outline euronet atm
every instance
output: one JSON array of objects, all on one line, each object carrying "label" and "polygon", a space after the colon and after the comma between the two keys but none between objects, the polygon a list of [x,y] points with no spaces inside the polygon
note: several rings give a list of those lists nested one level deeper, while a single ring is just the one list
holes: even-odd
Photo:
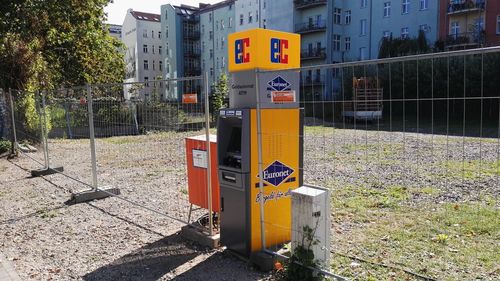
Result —
[{"label": "euronet atm", "polygon": [[[217,135],[219,175],[221,198],[221,217],[220,234],[221,244],[247,257],[261,250],[261,227],[260,204],[262,196],[264,200],[265,240],[267,249],[291,241],[291,191],[302,185],[302,133],[303,111],[299,107],[299,71],[287,71],[260,72],[256,74],[255,69],[279,70],[300,67],[300,35],[261,29],[254,29],[229,35],[229,69],[232,73],[230,97],[230,108],[222,109],[219,114]],[[262,144],[263,194],[260,189],[258,157],[257,109],[257,94],[259,94]]]}]

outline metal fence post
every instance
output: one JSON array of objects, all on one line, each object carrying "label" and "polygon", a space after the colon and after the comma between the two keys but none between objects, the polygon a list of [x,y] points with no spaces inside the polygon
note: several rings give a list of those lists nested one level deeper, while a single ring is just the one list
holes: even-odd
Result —
[{"label": "metal fence post", "polygon": [[205,96],[205,122],[206,132],[207,166],[207,187],[209,215],[209,235],[213,237],[213,221],[212,212],[213,208],[212,203],[212,196],[211,173],[211,154],[210,131],[210,123],[209,100],[209,91],[208,72],[205,72],[204,78]]},{"label": "metal fence post", "polygon": [[46,109],[46,105],[45,98],[46,92],[44,89],[41,93],[42,101],[42,108],[41,113],[43,117],[42,132],[42,136],[44,148],[45,165],[48,170],[50,167],[50,162],[48,150],[48,132],[47,128]]},{"label": "metal fence post", "polygon": [[17,146],[17,137],[15,119],[15,111],[13,98],[12,93],[12,91],[9,87],[9,101],[10,105],[11,121],[11,139],[12,143],[11,150],[11,154],[15,154],[15,153]]},{"label": "metal fence post", "polygon": [[261,195],[260,198],[260,215],[261,237],[261,243],[264,251],[266,249],[265,228],[264,203],[265,205],[264,196],[263,169],[263,163],[262,140],[261,115],[260,95],[259,86],[259,69],[255,69],[255,73],[256,103],[257,103],[256,108],[257,133],[258,155],[258,163],[259,185],[259,191]]},{"label": "metal fence post", "polygon": [[48,170],[49,166],[48,165],[48,161],[47,156],[45,151],[44,132],[42,121],[42,110],[39,99],[40,95],[40,91],[38,89],[35,93],[35,105],[38,112],[38,117],[40,133],[40,141],[44,151],[43,153],[44,157],[44,165],[43,170]]},{"label": "metal fence post", "polygon": [[89,120],[89,130],[90,146],[91,154],[92,176],[92,183],[93,191],[97,191],[98,186],[97,177],[96,155],[95,142],[94,122],[93,117],[93,109],[92,90],[90,85],[87,85],[87,100]]}]

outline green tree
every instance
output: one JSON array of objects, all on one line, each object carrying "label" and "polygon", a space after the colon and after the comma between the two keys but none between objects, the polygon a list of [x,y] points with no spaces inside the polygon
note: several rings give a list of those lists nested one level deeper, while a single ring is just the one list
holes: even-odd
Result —
[{"label": "green tree", "polygon": [[228,106],[226,102],[229,92],[229,85],[228,78],[226,74],[221,74],[218,79],[218,80],[212,87],[212,94],[210,99],[211,103],[211,112],[213,121],[217,120],[218,115],[220,109]]}]

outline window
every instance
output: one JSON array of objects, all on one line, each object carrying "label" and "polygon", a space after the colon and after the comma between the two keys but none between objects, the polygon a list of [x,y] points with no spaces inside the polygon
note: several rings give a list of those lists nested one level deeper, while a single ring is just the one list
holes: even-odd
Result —
[{"label": "window", "polygon": [[209,54],[210,54],[210,58],[213,58],[213,49],[210,49]]},{"label": "window", "polygon": [[339,8],[334,8],[334,24],[341,24],[341,9]]},{"label": "window", "polygon": [[155,70],[155,62],[153,59],[152,64],[152,69]]},{"label": "window", "polygon": [[212,15],[213,14],[209,13],[209,22],[212,22]]},{"label": "window", "polygon": [[204,33],[205,28],[204,27],[206,26],[202,25],[201,28],[201,32]]},{"label": "window", "polygon": [[361,60],[365,60],[366,58],[366,47],[361,47],[359,50],[359,59]]},{"label": "window", "polygon": [[367,4],[368,0],[361,0],[361,8],[366,8],[368,3]]},{"label": "window", "polygon": [[244,19],[244,18],[243,14],[240,14],[240,25],[243,25]]},{"label": "window", "polygon": [[206,69],[205,60],[202,60],[202,69],[205,70]]},{"label": "window", "polygon": [[161,39],[161,31],[159,31],[158,34],[158,38]]},{"label": "window", "polygon": [[408,14],[410,9],[410,0],[402,0],[402,14]]},{"label": "window", "polygon": [[216,30],[220,29],[219,28],[219,21],[216,21],[215,27],[216,25]]},{"label": "window", "polygon": [[216,69],[220,68],[219,67],[219,59],[217,56],[216,61]]},{"label": "window", "polygon": [[225,39],[224,37],[221,37],[221,49],[225,48],[224,47]]},{"label": "window", "polygon": [[205,50],[205,41],[202,41],[202,52],[206,51]]},{"label": "window", "polygon": [[253,19],[252,12],[249,12],[248,15],[248,23],[252,23]]},{"label": "window", "polygon": [[259,19],[259,15],[257,10],[256,12],[256,21],[260,20]]},{"label": "window", "polygon": [[148,84],[149,78],[148,77],[144,77],[144,83],[145,87],[149,87],[149,82]]},{"label": "window", "polygon": [[213,68],[210,68],[210,76],[213,76],[214,75],[214,71]]},{"label": "window", "polygon": [[221,20],[221,30],[224,30],[225,26],[224,24],[224,20]]},{"label": "window", "polygon": [[349,37],[345,37],[345,51],[349,51],[351,48],[351,38]]},{"label": "window", "polygon": [[213,31],[209,31],[209,39],[212,40],[213,38]]},{"label": "window", "polygon": [[147,45],[143,45],[143,53],[147,54],[148,52],[148,46]]},{"label": "window", "polygon": [[149,68],[148,60],[144,60],[144,70],[148,70]]},{"label": "window", "polygon": [[232,26],[232,19],[233,18],[229,17],[228,26],[230,29]]},{"label": "window", "polygon": [[333,50],[336,51],[340,51],[341,47],[340,48],[341,44],[341,36],[337,34],[334,34],[333,37]]},{"label": "window", "polygon": [[500,15],[498,16],[497,17],[497,32],[495,33],[500,34]]},{"label": "window", "polygon": [[162,46],[159,46],[158,49],[158,53],[161,54],[162,54]]},{"label": "window", "polygon": [[232,5],[229,5],[228,8],[228,10],[232,10]]},{"label": "window", "polygon": [[428,9],[428,0],[420,0],[420,10],[424,10]]},{"label": "window", "polygon": [[457,38],[459,33],[460,33],[460,27],[459,22],[452,22],[451,25],[451,33],[454,37],[455,39]]},{"label": "window", "polygon": [[382,16],[386,17],[390,17],[391,13],[391,2],[385,2],[384,5],[384,15]]},{"label": "window", "polygon": [[154,38],[154,31],[152,29],[151,34],[151,38]]},{"label": "window", "polygon": [[166,29],[166,38],[168,38],[168,26]]},{"label": "window", "polygon": [[263,19],[263,29],[266,29],[266,19]]},{"label": "window", "polygon": [[266,1],[264,0],[263,3],[263,9],[267,8],[266,7]]},{"label": "window", "polygon": [[407,27],[405,27],[401,29],[401,38],[405,39],[409,38],[409,28]]},{"label": "window", "polygon": [[345,24],[347,25],[351,24],[352,16],[351,10],[347,10],[346,12],[345,10]]},{"label": "window", "polygon": [[162,71],[163,69],[162,65],[162,61],[159,61],[159,70]]},{"label": "window", "polygon": [[217,37],[215,41],[216,41],[216,49],[220,48],[219,47],[219,41]]},{"label": "window", "polygon": [[144,29],[143,32],[143,37],[146,38],[148,37],[148,34],[146,29]]},{"label": "window", "polygon": [[225,66],[225,57],[222,57],[222,68],[226,67]]},{"label": "window", "polygon": [[383,37],[386,38],[390,38],[391,34],[391,32],[389,31],[384,31],[383,33]]},{"label": "window", "polygon": [[419,26],[419,30],[423,31],[424,32],[428,32],[430,31],[430,27],[426,24],[421,25]]},{"label": "window", "polygon": [[368,20],[364,19],[360,21],[360,25],[361,29],[360,32],[360,36],[365,36],[367,31],[367,21]]}]

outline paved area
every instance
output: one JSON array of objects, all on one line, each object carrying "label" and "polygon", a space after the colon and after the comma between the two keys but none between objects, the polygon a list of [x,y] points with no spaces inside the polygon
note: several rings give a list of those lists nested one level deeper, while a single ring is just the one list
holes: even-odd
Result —
[{"label": "paved area", "polygon": [[20,277],[17,274],[14,270],[12,265],[10,263],[1,252],[0,254],[0,281],[21,281]]}]

